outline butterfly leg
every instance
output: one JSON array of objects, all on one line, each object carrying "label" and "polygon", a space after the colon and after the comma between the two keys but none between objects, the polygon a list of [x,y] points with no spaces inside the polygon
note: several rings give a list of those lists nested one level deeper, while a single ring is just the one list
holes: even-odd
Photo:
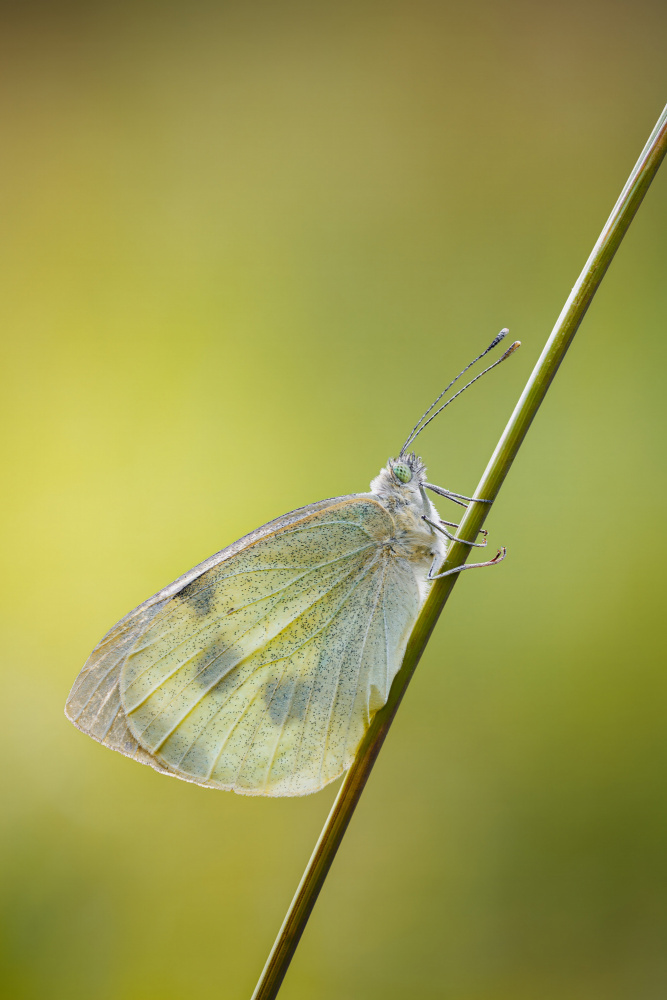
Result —
[{"label": "butterfly leg", "polygon": [[469,497],[465,495],[459,494],[452,491],[445,490],[446,495],[450,498],[457,498],[468,501],[473,502],[479,502],[489,504],[493,502],[492,500],[480,498],[473,497]]},{"label": "butterfly leg", "polygon": [[458,527],[458,525],[453,524],[450,522],[442,522],[439,524],[435,522],[423,514],[422,519],[434,529],[442,534],[452,541],[460,541],[464,544],[474,547],[486,547],[487,543],[485,529],[481,529],[485,536],[483,543],[470,542],[463,539],[458,539],[445,528],[440,525],[444,524],[448,524],[451,526]]},{"label": "butterfly leg", "polygon": [[440,579],[469,569],[478,568],[495,565],[502,561],[506,555],[506,548],[503,546],[492,560],[480,563],[466,564],[441,573],[435,574],[432,573],[436,560],[435,559],[429,571],[428,578],[430,580]]},{"label": "butterfly leg", "polygon": [[438,495],[445,497],[466,508],[467,504],[461,501],[478,502],[490,504],[494,501],[479,498],[471,497],[454,492],[432,484],[424,482],[423,487],[431,490]]},{"label": "butterfly leg", "polygon": [[[450,522],[443,519],[439,519],[439,523],[442,525],[447,525],[450,527],[458,528],[459,524],[454,522]],[[488,536],[488,532],[486,529],[480,528],[479,531],[485,538]]]}]

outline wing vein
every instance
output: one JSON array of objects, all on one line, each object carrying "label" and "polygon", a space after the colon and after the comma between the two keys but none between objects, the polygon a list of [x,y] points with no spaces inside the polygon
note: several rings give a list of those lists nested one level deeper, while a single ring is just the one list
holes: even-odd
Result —
[{"label": "wing vein", "polygon": [[[339,690],[343,664],[342,657],[332,698],[327,722],[326,737],[321,759],[318,779],[321,786],[324,762],[328,748],[330,737],[330,725],[336,698]],[[363,657],[369,633],[377,607],[380,594],[382,590],[386,573],[386,565],[379,581],[378,588],[373,607],[372,613],[370,614],[366,630],[360,651],[356,677],[355,690],[358,685]],[[353,698],[352,705],[350,712],[350,718],[353,710],[356,698]],[[347,732],[349,733],[349,721]]]},{"label": "wing vein", "polygon": [[[267,790],[272,769],[285,729],[286,724],[292,709],[294,698],[297,688],[296,681],[293,686],[288,707],[283,719],[278,737],[276,741],[267,767],[266,776],[263,787],[265,792]],[[281,676],[281,684],[284,672]],[[299,680],[302,678],[299,675]],[[267,709],[270,707],[267,704]]]},{"label": "wing vein", "polygon": [[[346,744],[348,740],[354,708],[354,702],[353,702],[348,715],[348,719],[346,731]],[[384,567],[384,571],[381,582],[381,590],[383,591],[389,563],[387,562]],[[358,685],[361,668],[361,656],[360,658],[357,673],[357,685]],[[366,724],[370,721],[370,713],[368,713],[368,707],[366,706],[367,717]]]}]

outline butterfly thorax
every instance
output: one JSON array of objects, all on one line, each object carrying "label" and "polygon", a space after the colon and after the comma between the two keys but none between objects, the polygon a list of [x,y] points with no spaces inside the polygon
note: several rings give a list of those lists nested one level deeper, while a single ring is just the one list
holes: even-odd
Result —
[{"label": "butterfly thorax", "polygon": [[[393,537],[386,542],[392,555],[407,559],[428,569],[435,556],[444,557],[444,541],[424,520],[424,515],[431,520],[439,521],[439,514],[427,495],[423,485],[426,477],[426,469],[419,458],[411,454],[399,459],[390,460],[371,483],[371,492],[390,514],[395,526]],[[405,479],[409,473],[411,478],[406,483],[396,475],[397,469]]]}]

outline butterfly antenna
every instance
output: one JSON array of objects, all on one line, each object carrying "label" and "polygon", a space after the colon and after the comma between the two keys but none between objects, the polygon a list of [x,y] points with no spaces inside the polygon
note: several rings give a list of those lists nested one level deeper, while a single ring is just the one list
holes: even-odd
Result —
[{"label": "butterfly antenna", "polygon": [[[483,376],[504,361],[521,346],[521,341],[515,341],[496,362],[489,366],[472,379],[452,396],[429,417],[421,427],[418,425],[404,445],[401,454],[401,456],[414,440],[437,415],[459,396]],[[432,408],[431,406],[427,412],[428,414]]]},{"label": "butterfly antenna", "polygon": [[458,380],[463,375],[475,364],[493,349],[506,337],[509,332],[508,328],[503,328],[486,349],[472,361],[450,382],[419,419],[410,433],[406,441],[401,450],[400,455],[402,457],[410,443],[417,435],[420,431],[420,425],[441,399]]}]

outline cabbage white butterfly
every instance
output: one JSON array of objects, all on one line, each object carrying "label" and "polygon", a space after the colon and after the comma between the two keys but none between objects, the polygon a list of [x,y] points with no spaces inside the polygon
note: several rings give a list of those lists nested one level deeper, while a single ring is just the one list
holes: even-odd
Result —
[{"label": "cabbage white butterfly", "polygon": [[478,566],[494,565],[504,557],[504,548],[490,561],[433,574],[446,555],[448,541],[453,538],[427,494],[427,490],[460,504],[482,502],[428,483],[421,459],[407,450],[416,437],[457,395],[510,354],[519,343],[431,413],[455,381],[508,334],[504,329],[487,349],[457,375],[416,424],[400,452],[373,479],[369,492],[320,501],[286,514],[253,531],[195,567],[128,614],[97,645],[75,681],[64,712],[75,725],[101,743],[159,771],[204,786],[257,795],[290,796],[316,792],[347,770],[373,715],[386,701],[410,634],[434,578]]}]

